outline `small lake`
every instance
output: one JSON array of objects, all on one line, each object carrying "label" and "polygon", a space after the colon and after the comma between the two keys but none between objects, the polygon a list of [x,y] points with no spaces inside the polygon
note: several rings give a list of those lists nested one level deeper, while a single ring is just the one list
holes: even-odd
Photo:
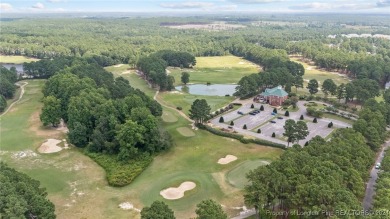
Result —
[{"label": "small lake", "polygon": [[202,84],[191,84],[193,85],[181,86],[176,86],[175,89],[183,92],[197,95],[218,96],[223,96],[228,95],[232,96],[233,94],[236,90],[234,89],[238,86],[237,85],[217,84],[208,85]]},{"label": "small lake", "polygon": [[11,67],[15,67],[17,72],[23,72],[23,64],[19,64],[5,63],[0,63],[0,65],[1,65],[9,70]]}]

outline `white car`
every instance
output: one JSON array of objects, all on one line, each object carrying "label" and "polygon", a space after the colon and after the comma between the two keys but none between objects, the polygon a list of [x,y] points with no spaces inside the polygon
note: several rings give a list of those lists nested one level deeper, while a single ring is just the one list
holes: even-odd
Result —
[{"label": "white car", "polygon": [[375,169],[380,169],[381,163],[377,163],[375,167]]}]

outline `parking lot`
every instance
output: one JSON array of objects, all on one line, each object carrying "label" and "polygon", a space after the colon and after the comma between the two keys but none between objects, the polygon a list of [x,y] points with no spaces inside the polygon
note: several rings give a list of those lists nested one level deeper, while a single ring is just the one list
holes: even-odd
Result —
[{"label": "parking lot", "polygon": [[[220,116],[218,116],[211,121],[212,124],[220,127],[227,128],[230,126],[231,128],[239,133],[279,143],[287,144],[283,135],[285,122],[288,119],[293,119],[298,122],[300,116],[303,114],[308,127],[309,135],[304,139],[299,141],[299,145],[303,145],[308,141],[317,135],[318,135],[324,138],[328,136],[335,128],[340,128],[351,127],[351,125],[338,120],[323,119],[319,118],[317,123],[312,122],[314,118],[306,115],[306,108],[300,103],[301,108],[296,112],[291,112],[289,117],[284,116],[285,111],[279,109],[277,115],[272,115],[274,108],[266,104],[253,103],[255,108],[251,108],[251,103],[244,105],[237,110],[232,111],[222,115],[224,119],[225,123],[219,123]],[[262,104],[265,110],[255,115],[250,115],[249,113],[260,108]],[[328,128],[328,125],[331,120],[335,124],[333,128]],[[232,128],[229,123],[233,120],[234,124]],[[256,133],[259,127],[261,130],[261,134]],[[242,129],[245,124],[247,126],[247,130]],[[271,137],[274,132],[276,136],[275,138]],[[242,114],[238,113],[242,111]],[[279,116],[282,119],[278,119]]]}]

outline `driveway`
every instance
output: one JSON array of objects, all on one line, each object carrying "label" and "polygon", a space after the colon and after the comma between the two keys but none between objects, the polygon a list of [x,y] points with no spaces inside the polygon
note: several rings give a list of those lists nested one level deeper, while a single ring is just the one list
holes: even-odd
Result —
[{"label": "driveway", "polygon": [[382,163],[383,158],[385,153],[385,150],[390,147],[390,140],[388,140],[383,146],[381,151],[374,164],[374,165],[371,170],[370,175],[369,181],[367,182],[365,196],[363,200],[363,209],[366,210],[370,210],[372,207],[372,203],[375,192],[375,189],[376,181],[378,178],[378,174],[379,170],[375,168],[376,163]]}]

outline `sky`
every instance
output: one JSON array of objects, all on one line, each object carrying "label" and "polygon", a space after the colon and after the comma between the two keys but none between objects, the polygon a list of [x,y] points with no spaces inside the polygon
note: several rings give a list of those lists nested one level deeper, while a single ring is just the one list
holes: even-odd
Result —
[{"label": "sky", "polygon": [[390,0],[318,0],[314,1],[306,0],[211,0],[207,1],[199,0],[107,0],[9,0],[0,0],[0,17],[2,13],[55,13],[78,12],[175,12],[218,13],[241,12],[266,12],[273,13],[277,12],[288,13],[294,13],[309,12],[313,13],[322,12],[351,13],[383,13],[390,14]]}]

